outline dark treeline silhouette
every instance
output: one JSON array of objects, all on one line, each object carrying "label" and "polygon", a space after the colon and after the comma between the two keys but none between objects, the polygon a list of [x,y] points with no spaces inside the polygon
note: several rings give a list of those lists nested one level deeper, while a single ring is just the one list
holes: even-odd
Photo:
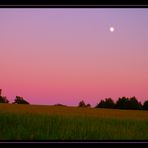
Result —
[{"label": "dark treeline silhouette", "polygon": [[[16,97],[13,103],[11,104],[29,104],[29,102],[28,102],[24,99],[22,98],[24,97],[17,96]],[[2,89],[0,89],[0,103],[9,103],[9,100],[5,97],[7,96],[2,96],[1,93],[2,93]]]},{"label": "dark treeline silhouette", "polygon": [[110,98],[105,98],[105,100],[101,100],[99,104],[96,105],[96,108],[114,108],[115,106],[115,105],[114,101]]},{"label": "dark treeline silhouette", "polygon": [[110,98],[106,98],[105,100],[101,100],[96,106],[95,108],[106,108],[121,109],[129,109],[140,110],[145,109],[143,110],[148,110],[148,100],[144,102],[143,106],[140,101],[139,103],[137,99],[134,95],[133,97],[127,98],[129,97],[125,97],[117,98],[119,99],[115,102]]},{"label": "dark treeline silhouette", "polygon": [[[142,106],[141,102],[138,102],[137,98],[134,96],[129,98],[127,97],[121,97],[120,99],[120,96],[116,102],[115,102],[110,98],[105,98],[105,99],[100,101],[95,107],[96,108],[103,108],[118,109],[122,109],[137,110],[148,110],[148,100],[146,100]],[[83,100],[79,102],[78,107],[85,107],[88,105],[85,105],[85,103]]]},{"label": "dark treeline silhouette", "polygon": [[[139,102],[135,96],[129,98],[127,97],[119,97],[117,101],[115,102],[111,99],[113,98],[105,98],[105,99],[100,101],[95,107],[96,108],[104,108],[119,109],[123,109],[140,110],[148,110],[148,100],[146,100],[143,104],[143,105]],[[11,104],[31,104],[22,97],[18,96],[15,97],[17,98],[15,98],[13,103]],[[6,96],[2,96],[1,93],[2,93],[2,89],[0,89],[0,103],[9,103],[9,101]],[[81,100],[78,105],[78,107],[91,107],[91,105],[89,104],[87,104],[83,101],[85,100]],[[55,106],[67,106],[65,105],[59,104],[55,104]]]},{"label": "dark treeline silhouette", "polygon": [[143,105],[143,109],[146,110],[148,110],[148,100],[146,100]]}]

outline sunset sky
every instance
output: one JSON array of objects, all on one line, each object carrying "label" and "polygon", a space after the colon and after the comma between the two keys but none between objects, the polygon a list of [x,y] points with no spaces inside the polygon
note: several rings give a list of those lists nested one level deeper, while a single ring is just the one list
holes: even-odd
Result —
[{"label": "sunset sky", "polygon": [[[72,106],[78,105],[79,101],[83,100],[93,106],[97,104],[103,98],[110,97],[116,101],[119,97],[126,96],[128,97],[135,96],[143,103],[144,100],[148,100],[148,9],[141,9],[131,8],[127,9],[115,8],[116,9],[108,8],[44,8],[10,8],[0,9],[0,87],[2,90],[2,95],[7,96],[8,100],[13,101],[16,95],[22,96],[32,104],[52,105],[59,103]],[[110,27],[114,27],[114,31],[110,33]]]}]

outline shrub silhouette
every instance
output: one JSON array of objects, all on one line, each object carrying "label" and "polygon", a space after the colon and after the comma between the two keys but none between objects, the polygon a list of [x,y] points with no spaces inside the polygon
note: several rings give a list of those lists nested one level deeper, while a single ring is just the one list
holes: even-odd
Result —
[{"label": "shrub silhouette", "polygon": [[0,103],[9,103],[9,100],[5,97],[7,96],[1,96],[2,90],[1,88],[0,91]]},{"label": "shrub silhouette", "polygon": [[79,102],[78,107],[91,107],[91,105],[89,104],[85,104],[84,100],[83,100]]},{"label": "shrub silhouette", "polygon": [[148,110],[148,100],[146,100],[143,105],[143,109],[146,110]]},{"label": "shrub silhouette", "polygon": [[91,107],[91,105],[89,104],[87,104],[86,107]]},{"label": "shrub silhouette", "polygon": [[80,101],[78,107],[86,107],[86,105],[84,101],[82,101],[84,100]]},{"label": "shrub silhouette", "polygon": [[9,100],[4,96],[0,96],[0,103],[9,103]]},{"label": "shrub silhouette", "polygon": [[114,108],[115,104],[113,100],[110,98],[105,98],[105,102],[104,100],[101,100],[99,104],[97,104],[96,108]]},{"label": "shrub silhouette", "polygon": [[29,104],[29,102],[27,102],[27,101],[22,98],[24,97],[16,96],[15,100],[14,100],[13,104]]},{"label": "shrub silhouette", "polygon": [[67,106],[59,103],[54,105],[55,106],[62,106],[66,107]]},{"label": "shrub silhouette", "polygon": [[84,101],[82,101],[84,100],[80,101],[78,106],[81,107],[86,107],[86,105]]}]

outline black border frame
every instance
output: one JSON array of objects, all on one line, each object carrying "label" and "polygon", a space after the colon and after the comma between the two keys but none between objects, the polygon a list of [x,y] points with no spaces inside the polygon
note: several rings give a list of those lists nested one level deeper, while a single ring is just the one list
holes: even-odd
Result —
[{"label": "black border frame", "polygon": [[[148,1],[146,0],[140,0],[139,2],[135,1],[135,3],[131,3],[133,2],[129,0],[124,0],[124,2],[120,0],[108,1],[108,2],[104,0],[100,1],[101,0],[92,0],[89,2],[80,1],[76,0],[73,3],[72,0],[62,1],[49,1],[43,0],[40,2],[36,0],[37,1],[25,0],[15,0],[11,1],[5,0],[4,1],[0,1],[0,8],[148,8]],[[133,144],[137,145],[140,144],[148,144],[148,140],[97,140],[99,141],[93,140],[86,140],[88,141],[82,140],[61,140],[63,141],[57,140],[48,140],[50,141],[44,140],[31,141],[23,140],[18,141],[16,140],[0,140],[0,144],[18,144],[16,145],[23,144],[38,144],[36,145],[45,144],[73,144],[71,145],[78,144],[88,144],[86,145],[94,144],[98,144],[105,145],[112,144],[110,145],[116,144],[117,146],[121,145],[125,146]]]}]

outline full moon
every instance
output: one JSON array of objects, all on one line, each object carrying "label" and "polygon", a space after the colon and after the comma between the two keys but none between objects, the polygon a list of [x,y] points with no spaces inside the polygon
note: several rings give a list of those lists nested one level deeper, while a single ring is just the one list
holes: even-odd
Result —
[{"label": "full moon", "polygon": [[110,32],[114,32],[114,28],[112,27],[110,27]]}]

